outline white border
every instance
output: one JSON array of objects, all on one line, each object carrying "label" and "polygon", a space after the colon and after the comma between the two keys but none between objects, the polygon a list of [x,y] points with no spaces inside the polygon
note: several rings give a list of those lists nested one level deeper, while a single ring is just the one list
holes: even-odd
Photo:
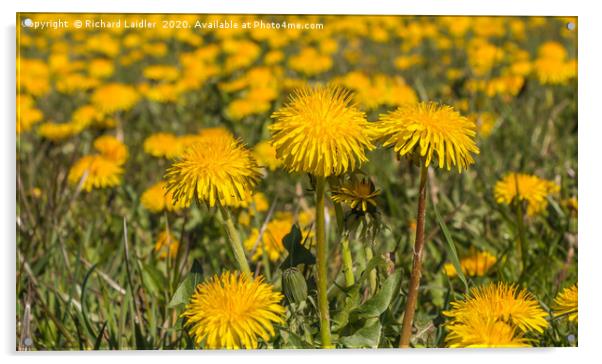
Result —
[{"label": "white border", "polygon": [[[43,361],[105,363],[109,360],[131,360],[134,356],[143,355],[145,361],[162,363],[172,354],[182,361],[265,363],[270,362],[299,363],[324,359],[348,363],[368,363],[375,360],[386,362],[446,363],[450,362],[479,363],[537,362],[541,361],[566,363],[586,361],[597,356],[602,327],[602,295],[600,285],[602,258],[602,232],[597,229],[602,203],[600,188],[602,178],[599,146],[602,135],[600,104],[602,83],[600,50],[601,20],[593,1],[579,0],[566,1],[552,0],[437,0],[393,1],[311,0],[298,1],[278,0],[169,0],[165,1],[135,0],[72,1],[68,0],[3,0],[1,13],[3,49],[1,58],[3,74],[0,99],[5,120],[1,123],[0,142],[2,154],[1,200],[3,204],[0,232],[9,238],[2,240],[3,271],[1,308],[3,323],[0,333],[4,359],[8,361],[38,362]],[[16,11],[27,12],[73,12],[222,13],[339,14],[477,15],[579,15],[579,168],[579,185],[580,215],[579,228],[581,248],[579,256],[580,316],[579,349],[495,350],[448,350],[438,349],[403,351],[388,350],[302,351],[248,352],[228,353],[168,352],[70,353],[26,354],[14,352],[15,238],[15,85],[15,15]]]}]

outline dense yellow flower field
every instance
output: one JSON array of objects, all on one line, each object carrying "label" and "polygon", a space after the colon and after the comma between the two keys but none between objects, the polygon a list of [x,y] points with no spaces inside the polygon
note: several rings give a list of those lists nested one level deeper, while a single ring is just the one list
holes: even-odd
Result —
[{"label": "dense yellow flower field", "polygon": [[18,14],[17,41],[17,350],[489,347],[574,346],[578,345],[577,273],[577,18],[549,17],[305,16],[262,15]]}]

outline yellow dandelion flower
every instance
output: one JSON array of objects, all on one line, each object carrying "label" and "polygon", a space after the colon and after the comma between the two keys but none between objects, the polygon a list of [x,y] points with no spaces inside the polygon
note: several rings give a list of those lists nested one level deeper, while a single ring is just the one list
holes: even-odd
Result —
[{"label": "yellow dandelion flower", "polygon": [[253,149],[253,153],[259,165],[267,168],[272,171],[276,170],[276,169],[282,165],[282,161],[277,158],[275,149],[270,143],[266,141],[262,141],[256,145]]},{"label": "yellow dandelion flower", "polygon": [[114,65],[112,61],[105,59],[98,58],[100,59],[95,59],[91,60],[88,66],[88,71],[89,75],[98,79],[102,79],[110,77],[114,72]]},{"label": "yellow dandelion flower", "polygon": [[159,133],[155,133],[146,138],[143,144],[143,148],[146,153],[154,157],[172,159],[182,154],[184,146],[175,134],[161,132]]},{"label": "yellow dandelion flower", "polygon": [[176,67],[168,65],[152,65],[144,68],[143,73],[144,77],[151,80],[164,81],[172,81],[177,79],[179,75],[179,71]]},{"label": "yellow dandelion flower", "polygon": [[262,257],[264,248],[270,260],[274,262],[280,258],[285,250],[282,240],[290,231],[293,221],[291,215],[271,220],[267,225],[262,236],[261,241],[257,241],[259,234],[259,229],[254,228],[248,238],[243,242],[246,250],[253,253],[252,257],[253,261],[259,261]]},{"label": "yellow dandelion flower", "polygon": [[39,135],[46,139],[56,142],[61,141],[70,137],[76,134],[76,130],[73,124],[69,123],[65,123],[45,122],[39,126],[37,131]]},{"label": "yellow dandelion flower", "polygon": [[178,203],[174,202],[172,194],[167,192],[166,187],[166,183],[162,181],[153,185],[143,192],[140,200],[143,207],[154,213],[158,213],[164,211],[164,210],[177,212],[181,209],[189,206],[182,201]]},{"label": "yellow dandelion flower", "polygon": [[271,285],[264,282],[261,276],[254,279],[244,274],[227,271],[198,285],[182,316],[187,319],[185,325],[198,346],[202,343],[209,349],[254,349],[258,347],[260,338],[266,343],[275,334],[274,325],[284,323],[283,316],[285,309],[280,303],[283,298],[282,294],[275,291]]},{"label": "yellow dandelion flower", "polygon": [[330,55],[320,54],[320,52],[314,48],[306,47],[301,50],[298,54],[290,57],[289,62],[290,69],[301,72],[309,76],[318,75],[331,69],[333,65],[333,61]]},{"label": "yellow dandelion flower", "polygon": [[56,89],[60,92],[67,94],[72,94],[78,91],[84,91],[92,89],[98,85],[98,80],[94,78],[82,75],[77,73],[72,74],[64,75],[61,79],[56,82]]},{"label": "yellow dandelion flower", "polygon": [[371,130],[363,112],[359,111],[352,102],[350,93],[340,88],[331,86],[320,87],[298,89],[289,100],[288,104],[271,115],[277,121],[269,127],[272,134],[271,143],[275,148],[278,157],[289,171],[310,173],[317,176],[339,175],[352,170],[367,161],[365,149],[370,150],[374,148],[371,139]]},{"label": "yellow dandelion flower", "polygon": [[205,138],[187,148],[180,159],[173,163],[166,173],[165,177],[167,181],[167,190],[173,193],[174,200],[189,204],[195,197],[199,201],[205,202],[212,207],[218,203],[223,206],[231,206],[240,203],[251,193],[261,176],[259,168],[251,153],[240,141],[228,136],[219,136],[211,139]]},{"label": "yellow dandelion flower", "polygon": [[548,205],[547,196],[555,193],[559,191],[559,186],[552,182],[533,175],[518,173],[509,173],[501,180],[497,182],[494,188],[494,194],[497,202],[508,205],[516,199],[520,201],[527,201],[527,216],[533,216],[545,211]]},{"label": "yellow dandelion flower", "polygon": [[212,127],[208,128],[205,128],[200,130],[198,136],[199,138],[204,139],[210,140],[214,138],[229,138],[233,140],[235,139],[234,135],[227,129],[223,127]]},{"label": "yellow dandelion flower", "polygon": [[29,131],[33,125],[41,121],[43,117],[43,113],[35,107],[35,103],[32,97],[28,95],[17,95],[17,121],[16,128],[17,134]]},{"label": "yellow dandelion flower", "polygon": [[375,127],[384,147],[393,146],[395,152],[402,156],[408,155],[415,158],[419,157],[424,159],[425,166],[429,166],[435,155],[438,161],[439,168],[447,167],[449,171],[455,164],[460,172],[474,162],[472,154],[479,154],[479,150],[474,141],[476,127],[474,122],[462,116],[450,106],[440,105],[431,102],[427,103],[422,102],[402,106],[392,112],[380,116],[380,121]]},{"label": "yellow dandelion flower", "polygon": [[577,214],[578,212],[578,201],[576,197],[571,197],[573,198],[569,198],[562,201],[562,205],[566,207],[570,212]]},{"label": "yellow dandelion flower", "polygon": [[68,182],[73,185],[78,185],[83,178],[82,190],[89,192],[94,188],[98,189],[119,186],[121,183],[121,177],[123,173],[123,169],[116,163],[99,155],[91,155],[80,158],[71,168],[68,175]]},{"label": "yellow dandelion flower", "polygon": [[489,137],[491,134],[498,118],[493,114],[489,112],[485,112],[478,115],[473,116],[474,119],[476,119],[477,131],[479,135],[485,138]]},{"label": "yellow dandelion flower", "polygon": [[540,58],[534,61],[534,70],[537,77],[541,84],[564,84],[571,79],[576,77],[577,73],[577,62],[574,60],[567,62],[551,58]]},{"label": "yellow dandelion flower", "polygon": [[541,307],[536,299],[525,289],[519,290],[517,286],[499,282],[473,288],[463,301],[455,301],[451,303],[451,309],[442,313],[451,319],[446,325],[464,325],[475,317],[497,321],[501,321],[518,328],[523,332],[535,332],[542,333],[544,329],[548,327],[547,314]]},{"label": "yellow dandelion flower", "polygon": [[375,187],[371,180],[367,178],[360,179],[355,179],[347,182],[334,191],[332,193],[332,201],[348,205],[352,209],[366,212],[371,208],[376,208],[376,197],[381,193]]},{"label": "yellow dandelion flower", "polygon": [[155,244],[154,252],[158,254],[160,259],[165,259],[169,257],[171,259],[176,257],[179,247],[179,242],[169,231],[163,230],[159,235]]},{"label": "yellow dandelion flower", "polygon": [[126,145],[119,140],[115,137],[110,135],[105,135],[96,139],[93,144],[94,148],[104,157],[114,162],[118,165],[123,165],[128,157],[128,151]]},{"label": "yellow dandelion flower", "polygon": [[522,333],[506,322],[476,315],[468,316],[462,323],[457,323],[446,326],[448,333],[445,340],[447,346],[453,348],[475,348],[508,347],[531,347],[529,341],[523,337]]},{"label": "yellow dandelion flower", "polygon": [[[477,252],[467,257],[460,260],[460,263],[463,273],[469,276],[485,276],[489,270],[497,261],[496,257],[488,252]],[[447,276],[452,277],[457,277],[457,272],[453,264],[448,263],[444,265],[444,270]]]},{"label": "yellow dandelion flower", "polygon": [[74,110],[71,117],[71,122],[75,125],[77,129],[82,130],[95,123],[100,123],[104,116],[102,112],[101,112],[91,105],[84,105]]},{"label": "yellow dandelion flower", "polygon": [[140,97],[139,95],[133,87],[119,83],[111,83],[97,88],[91,96],[92,103],[100,110],[108,114],[120,111],[126,111],[132,108],[138,101]]},{"label": "yellow dandelion flower", "polygon": [[561,316],[568,315],[568,321],[578,321],[578,287],[576,284],[564,289],[558,294],[554,301],[553,309],[555,316]]},{"label": "yellow dandelion flower", "polygon": [[538,57],[559,60],[564,60],[567,58],[568,54],[564,46],[557,42],[553,41],[549,41],[542,44],[538,49]]}]

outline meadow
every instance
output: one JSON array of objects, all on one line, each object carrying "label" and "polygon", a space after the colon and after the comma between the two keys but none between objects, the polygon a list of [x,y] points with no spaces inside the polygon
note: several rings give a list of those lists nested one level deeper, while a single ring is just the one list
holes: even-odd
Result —
[{"label": "meadow", "polygon": [[[156,28],[17,28],[17,163],[16,350],[179,349],[254,349],[578,346],[577,273],[578,250],[577,79],[577,18],[543,17],[311,16],[217,15],[19,14],[17,21],[82,20],[129,23],[157,22]],[[290,25],[281,27],[219,28],[206,25],[223,22],[256,23]]]}]

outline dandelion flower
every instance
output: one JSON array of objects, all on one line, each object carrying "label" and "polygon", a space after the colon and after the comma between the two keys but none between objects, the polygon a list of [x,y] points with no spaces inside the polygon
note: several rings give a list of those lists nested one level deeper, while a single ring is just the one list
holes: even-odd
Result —
[{"label": "dandelion flower", "polygon": [[509,173],[501,180],[497,182],[494,188],[494,194],[497,202],[508,205],[516,199],[520,201],[527,201],[527,215],[532,216],[536,215],[544,211],[548,206],[547,196],[559,191],[559,186],[552,182],[533,175],[518,173]]},{"label": "dandelion flower", "polygon": [[158,213],[165,210],[170,211],[176,211],[189,206],[182,203],[174,203],[172,194],[167,192],[166,187],[166,183],[162,181],[155,184],[145,190],[141,197],[141,203],[144,208],[154,213]]},{"label": "dandelion flower", "polygon": [[179,246],[179,241],[175,239],[171,233],[167,230],[163,230],[159,235],[155,244],[155,253],[157,253],[160,259],[175,258],[177,254]]},{"label": "dandelion flower", "polygon": [[68,181],[73,185],[77,185],[83,179],[82,189],[89,192],[94,188],[98,189],[118,186],[121,182],[121,178],[123,171],[120,165],[100,155],[85,156],[78,160],[71,168],[68,175]]},{"label": "dandelion flower", "polygon": [[235,139],[234,135],[227,129],[223,127],[211,127],[209,128],[205,128],[200,130],[198,134],[198,137],[202,139],[225,138],[229,138],[233,140]]},{"label": "dandelion flower", "polygon": [[212,349],[254,349],[258,347],[260,337],[265,343],[275,334],[274,325],[284,323],[283,316],[285,309],[280,303],[283,298],[282,294],[273,290],[272,286],[264,282],[261,276],[254,279],[247,275],[236,272],[225,272],[220,276],[216,276],[198,285],[182,316],[186,318],[186,322],[190,335],[195,338],[195,343],[199,345],[204,342],[205,347]]},{"label": "dandelion flower", "polygon": [[276,151],[270,143],[266,141],[262,141],[256,145],[253,149],[253,153],[259,165],[267,168],[271,171],[275,170],[282,165],[282,161],[278,159],[276,155]]},{"label": "dandelion flower", "polygon": [[457,323],[446,326],[448,333],[445,340],[447,346],[453,348],[479,348],[502,347],[530,347],[529,341],[514,327],[503,321],[492,319],[490,318],[473,315],[468,317],[461,323]]},{"label": "dandelion flower", "polygon": [[348,205],[351,209],[366,212],[371,208],[376,207],[376,197],[381,193],[375,187],[371,180],[366,178],[360,179],[355,179],[344,184],[334,191],[332,193],[332,201]]},{"label": "dandelion flower", "polygon": [[293,217],[288,216],[272,220],[268,223],[260,241],[258,241],[259,234],[259,230],[255,227],[244,243],[246,250],[253,253],[252,257],[253,261],[259,261],[263,254],[264,248],[269,259],[273,262],[277,261],[281,256],[285,249],[282,240],[290,231],[293,223],[292,218]]},{"label": "dandelion flower", "polygon": [[93,104],[100,110],[108,114],[120,111],[126,111],[132,108],[138,101],[140,96],[133,87],[119,83],[111,83],[97,88],[92,95],[91,99]]},{"label": "dandelion flower", "polygon": [[143,144],[143,148],[146,153],[154,157],[172,159],[180,155],[183,150],[183,145],[174,134],[161,132],[159,133],[155,133],[146,138]]},{"label": "dandelion flower", "polygon": [[451,303],[451,309],[442,313],[451,319],[449,325],[464,325],[472,320],[476,317],[497,321],[501,321],[518,328],[523,332],[535,332],[542,333],[544,329],[548,327],[548,322],[546,321],[547,313],[542,309],[537,301],[529,292],[524,289],[520,290],[515,286],[500,282],[496,284],[492,283],[487,285],[473,288],[463,301],[455,301]]},{"label": "dandelion flower", "polygon": [[98,110],[94,106],[90,105],[83,105],[76,109],[72,114],[71,118],[72,122],[78,129],[82,130],[93,124],[100,124],[104,116],[103,113]]},{"label": "dandelion flower", "polygon": [[578,288],[576,284],[564,289],[558,294],[554,301],[553,309],[555,316],[561,316],[568,315],[568,321],[578,321]]},{"label": "dandelion flower", "polygon": [[39,126],[37,131],[39,135],[46,139],[50,140],[54,142],[58,142],[68,138],[76,134],[76,131],[71,123],[65,123],[45,122]]},{"label": "dandelion flower", "polygon": [[104,157],[114,162],[118,165],[123,165],[127,159],[128,155],[128,151],[126,146],[119,140],[115,137],[110,135],[106,135],[98,138],[94,141],[94,148]]},{"label": "dandelion flower", "polygon": [[449,171],[455,164],[460,172],[474,162],[472,154],[478,154],[479,150],[474,141],[476,127],[474,122],[462,116],[450,106],[440,105],[431,102],[423,103],[408,104],[400,107],[396,110],[387,114],[381,115],[380,120],[376,127],[379,137],[383,142],[384,147],[393,146],[395,152],[402,156],[408,156],[424,158],[425,166],[429,166],[436,154],[439,168],[446,167]]},{"label": "dandelion flower", "polygon": [[17,121],[16,128],[17,134],[24,132],[29,131],[34,124],[40,122],[43,118],[43,114],[40,110],[35,107],[35,103],[32,97],[28,95],[17,95]]},{"label": "dandelion flower", "polygon": [[[488,252],[478,252],[468,257],[464,258],[460,261],[461,268],[464,274],[471,276],[485,276],[488,272],[491,267],[496,263],[496,257]],[[458,273],[457,272],[453,264],[447,263],[444,267],[444,271],[448,277],[456,277]]]},{"label": "dandelion flower", "polygon": [[275,148],[278,157],[289,171],[296,172],[305,172],[318,176],[326,177],[332,175],[338,175],[353,170],[368,160],[364,151],[373,149],[369,125],[364,115],[352,102],[350,93],[340,88],[331,86],[325,87],[320,87],[298,89],[286,105],[271,116],[277,121],[269,127],[272,133],[271,143]]},{"label": "dandelion flower", "polygon": [[173,194],[174,200],[187,205],[196,197],[199,201],[205,202],[211,207],[216,205],[229,206],[235,205],[246,199],[247,195],[251,193],[260,178],[260,172],[256,162],[251,153],[240,141],[230,137],[219,136],[211,139],[206,138],[190,146],[184,153],[167,171],[165,177],[167,181],[167,190]]}]

